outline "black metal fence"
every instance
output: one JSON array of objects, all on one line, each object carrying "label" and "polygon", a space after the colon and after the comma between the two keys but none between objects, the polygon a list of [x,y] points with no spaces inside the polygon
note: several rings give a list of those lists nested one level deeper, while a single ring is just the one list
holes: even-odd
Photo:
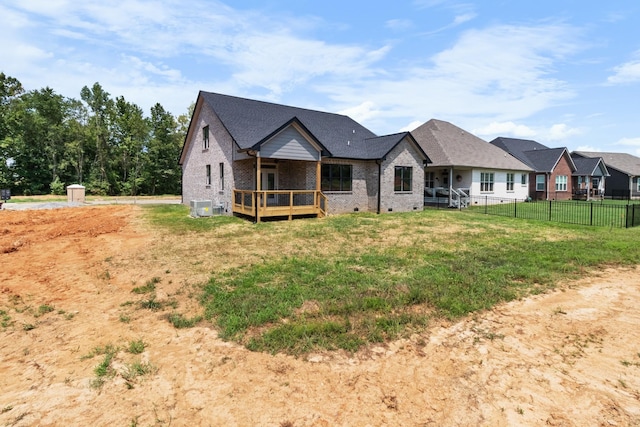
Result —
[{"label": "black metal fence", "polygon": [[591,226],[602,226],[622,228],[640,226],[640,203],[634,203],[630,201],[625,203],[610,200],[594,201],[531,201],[483,196],[473,196],[469,198],[468,209],[472,211],[480,212],[490,215],[508,216],[517,218],[550,221]]}]

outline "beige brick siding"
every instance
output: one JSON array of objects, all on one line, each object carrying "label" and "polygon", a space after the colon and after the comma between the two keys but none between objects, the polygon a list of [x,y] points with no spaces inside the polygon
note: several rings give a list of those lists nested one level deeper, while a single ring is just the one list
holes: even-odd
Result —
[{"label": "beige brick siding", "polygon": [[[212,200],[214,205],[223,205],[226,212],[231,213],[232,190],[235,186],[232,156],[232,148],[233,142],[220,121],[210,108],[204,105],[194,118],[193,129],[191,136],[192,140],[187,142],[187,151],[183,164],[183,203],[188,205],[191,200]],[[203,134],[202,129],[209,124],[209,135],[210,141],[208,149],[204,150]],[[211,185],[206,185],[206,165],[211,165]],[[224,189],[220,178],[220,163],[224,164]]]},{"label": "beige brick siding", "polygon": [[[385,160],[381,164],[382,173],[381,188],[381,213],[390,212],[403,212],[422,209],[424,202],[424,168],[422,159],[413,145],[405,140],[399,144],[387,155]],[[401,166],[412,167],[412,188],[411,192],[397,192],[394,190],[395,170],[395,166]]]},{"label": "beige brick siding", "polygon": [[[328,199],[329,214],[336,214],[354,212],[355,210],[376,212],[377,206],[377,164],[373,161],[350,160],[336,159],[328,158],[330,159],[323,159],[323,164],[345,164],[352,165],[352,191],[346,192],[324,192]],[[374,203],[370,203],[373,198]]]},{"label": "beige brick siding", "polygon": [[[233,189],[250,190],[255,188],[256,177],[255,166],[255,158],[249,158],[237,153],[237,149],[231,137],[213,111],[205,104],[194,115],[193,130],[187,143],[183,166],[183,202],[188,205],[191,200],[212,199],[213,205],[223,205],[227,215],[232,213]],[[421,157],[412,145],[405,140],[396,147],[380,165],[375,161],[326,158],[321,161],[328,164],[352,164],[352,192],[324,192],[328,198],[329,215],[358,211],[378,212],[379,170],[383,170],[381,212],[397,211],[408,211],[423,208],[424,171]],[[278,189],[316,189],[317,162],[282,160],[264,160],[265,163],[276,164]],[[408,193],[395,193],[394,188],[394,169],[395,165],[413,167],[412,191]],[[202,128],[209,125],[209,135],[210,141],[208,149],[204,149]],[[206,165],[211,165],[211,185],[206,185]],[[224,164],[224,187],[220,179],[220,163]]]}]

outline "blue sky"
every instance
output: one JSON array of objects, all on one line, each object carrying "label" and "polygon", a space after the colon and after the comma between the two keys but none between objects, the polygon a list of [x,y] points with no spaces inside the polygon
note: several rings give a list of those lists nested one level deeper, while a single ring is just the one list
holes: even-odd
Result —
[{"label": "blue sky", "polygon": [[549,146],[581,150],[626,152],[640,156],[640,4],[637,0],[598,2],[572,1],[454,1],[440,0],[354,1],[316,0],[219,1],[87,0],[0,0],[0,71],[20,80],[27,90],[51,87],[62,95],[79,99],[81,87],[98,82],[114,97],[122,95],[147,111],[157,102],[176,115],[185,113],[199,91],[203,90],[346,114],[380,135],[411,129],[432,118],[448,121],[487,140],[502,136],[532,139]]}]

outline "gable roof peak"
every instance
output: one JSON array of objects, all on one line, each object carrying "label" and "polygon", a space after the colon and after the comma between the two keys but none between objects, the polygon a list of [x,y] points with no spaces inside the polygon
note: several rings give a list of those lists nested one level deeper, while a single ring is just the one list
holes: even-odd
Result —
[{"label": "gable roof peak", "polygon": [[434,166],[455,167],[490,168],[494,169],[531,171],[530,167],[506,153],[506,152],[469,132],[446,121],[435,119],[431,119],[412,131],[412,135],[432,160]]}]

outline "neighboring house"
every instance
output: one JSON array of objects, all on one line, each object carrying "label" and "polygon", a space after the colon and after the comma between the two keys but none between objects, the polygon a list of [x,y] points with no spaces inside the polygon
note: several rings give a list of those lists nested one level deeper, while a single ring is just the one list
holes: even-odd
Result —
[{"label": "neighboring house", "polygon": [[534,200],[569,200],[573,198],[572,183],[572,176],[577,169],[567,148],[549,148],[535,141],[522,139],[499,137],[489,142],[494,146],[498,147],[529,166],[533,171],[530,176],[529,196]]},{"label": "neighboring house", "polygon": [[605,193],[605,181],[606,177],[610,176],[607,168],[602,158],[598,157],[589,158],[580,156],[572,152],[571,157],[576,167],[576,170],[573,175],[572,185],[573,191],[573,198],[581,200],[603,199]]},{"label": "neighboring house", "polygon": [[607,179],[605,187],[605,197],[611,198],[632,199],[640,198],[640,158],[626,153],[595,152],[575,151],[571,154],[575,157],[590,158],[602,158],[610,175]]},{"label": "neighboring house", "polygon": [[193,200],[211,200],[222,212],[247,216],[257,221],[264,217],[325,216],[327,212],[336,213],[359,211],[379,212],[421,210],[423,203],[424,168],[430,160],[409,132],[379,137],[347,116],[200,91],[180,158],[183,171],[183,203],[188,204]]},{"label": "neighboring house", "polygon": [[425,204],[436,203],[443,197],[447,197],[451,206],[465,206],[468,197],[487,196],[486,200],[511,199],[526,199],[529,193],[528,176],[532,169],[527,165],[495,146],[448,122],[432,119],[411,132],[415,139],[429,155],[432,162],[425,171]]}]

